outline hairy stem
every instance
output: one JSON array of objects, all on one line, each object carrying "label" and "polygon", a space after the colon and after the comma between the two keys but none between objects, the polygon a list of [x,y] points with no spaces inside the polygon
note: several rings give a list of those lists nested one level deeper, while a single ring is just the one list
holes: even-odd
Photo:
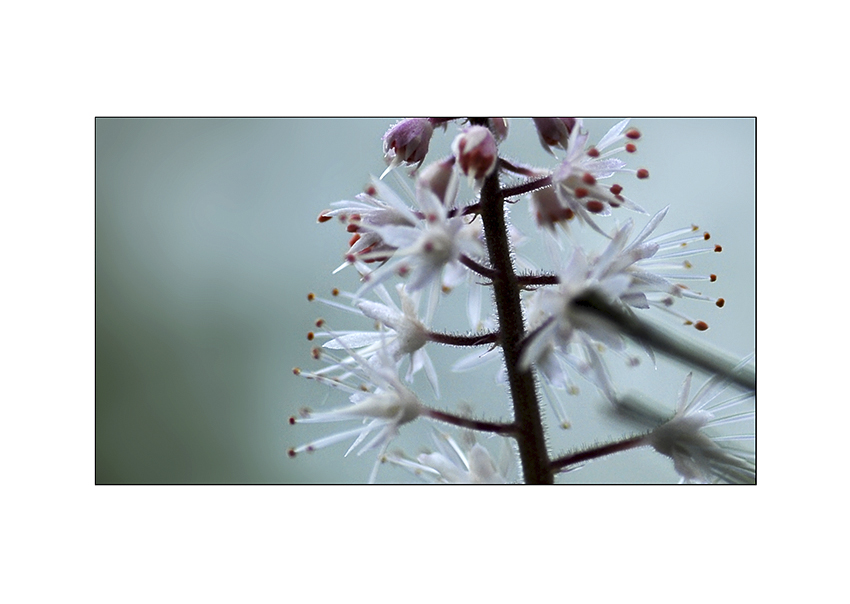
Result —
[{"label": "hairy stem", "polygon": [[477,431],[489,432],[506,436],[510,436],[514,435],[516,428],[514,424],[501,423],[484,421],[466,418],[442,411],[433,409],[429,409],[427,412],[428,417],[445,423],[464,428]]},{"label": "hairy stem", "polygon": [[620,452],[643,446],[645,446],[646,435],[632,437],[624,440],[606,444],[582,451],[572,453],[556,459],[551,462],[551,467],[553,471],[558,472],[567,471],[573,466],[588,461]]},{"label": "hairy stem", "polygon": [[493,287],[504,359],[507,371],[514,412],[515,433],[525,482],[531,484],[548,484],[553,482],[535,382],[531,370],[520,370],[520,344],[526,335],[520,298],[520,288],[512,263],[511,248],[506,227],[504,201],[499,182],[498,168],[483,183],[480,196],[481,212],[490,264],[496,272],[492,275]]}]

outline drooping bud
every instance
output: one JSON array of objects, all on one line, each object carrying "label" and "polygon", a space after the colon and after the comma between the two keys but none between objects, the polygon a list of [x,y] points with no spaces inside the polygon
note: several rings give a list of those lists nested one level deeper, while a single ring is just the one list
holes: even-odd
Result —
[{"label": "drooping bud", "polygon": [[455,157],[451,156],[443,160],[431,164],[421,171],[418,176],[416,182],[417,189],[423,187],[429,189],[439,198],[443,205],[452,206],[457,192],[457,177],[453,168],[455,161]]},{"label": "drooping bud", "polygon": [[470,126],[465,129],[453,140],[452,149],[461,172],[472,180],[479,180],[487,177],[493,172],[496,166],[498,155],[496,140],[488,128],[481,126]]},{"label": "drooping bud", "polygon": [[427,154],[434,127],[427,118],[411,118],[400,121],[389,129],[383,137],[385,159],[389,165],[384,175],[401,163],[421,165]]},{"label": "drooping bud", "polygon": [[561,148],[566,149],[570,134],[576,125],[576,118],[556,118],[532,118],[537,129],[540,142],[544,149],[551,153],[551,148],[556,146]]}]

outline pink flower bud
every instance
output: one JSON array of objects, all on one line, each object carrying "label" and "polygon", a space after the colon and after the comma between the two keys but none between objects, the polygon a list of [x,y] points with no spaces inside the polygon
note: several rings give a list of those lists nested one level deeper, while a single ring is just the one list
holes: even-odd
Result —
[{"label": "pink flower bud", "polygon": [[463,131],[453,140],[452,149],[456,157],[460,170],[471,179],[477,180],[485,178],[495,170],[498,153],[495,138],[488,128],[481,126],[470,126]]},{"label": "pink flower bud", "polygon": [[576,118],[532,118],[537,129],[539,138],[542,146],[551,153],[551,147],[556,146],[565,149],[571,133],[576,124]]},{"label": "pink flower bud", "polygon": [[427,154],[433,130],[431,122],[426,118],[411,118],[400,121],[389,129],[383,137],[385,158],[390,165],[390,169],[402,163],[421,165]]},{"label": "pink flower bud", "polygon": [[416,182],[417,188],[425,187],[431,190],[440,200],[446,206],[451,207],[454,203],[454,198],[457,192],[456,175],[453,169],[455,158],[451,156],[446,159],[429,165],[419,173]]}]

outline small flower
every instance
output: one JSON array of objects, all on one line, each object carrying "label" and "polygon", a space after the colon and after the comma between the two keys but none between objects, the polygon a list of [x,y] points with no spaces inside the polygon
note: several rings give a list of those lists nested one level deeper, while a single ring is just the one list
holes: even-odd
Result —
[{"label": "small flower", "polygon": [[[405,356],[409,356],[409,364],[405,379],[412,383],[414,375],[423,369],[436,396],[439,397],[439,386],[436,370],[425,348],[429,338],[429,331],[419,319],[417,310],[419,299],[417,294],[409,295],[399,283],[396,288],[402,307],[397,306],[383,285],[376,286],[375,291],[384,304],[362,299],[355,301],[356,309],[326,300],[319,301],[350,312],[357,312],[379,323],[378,331],[349,331],[320,334],[331,338],[322,348],[337,350],[355,349],[361,357],[371,362],[379,360],[382,354],[388,356],[393,362],[400,363]],[[344,359],[337,365],[330,365],[318,373],[329,375],[334,372],[345,372],[357,362],[352,356]],[[351,294],[340,293],[352,298]]]},{"label": "small flower", "polygon": [[452,150],[457,160],[457,164],[462,173],[470,178],[470,182],[483,179],[490,175],[495,169],[498,157],[498,152],[495,138],[488,128],[481,126],[468,126],[454,140],[452,144]]},{"label": "small flower", "polygon": [[387,460],[411,471],[425,481],[444,484],[507,484],[507,475],[513,470],[513,460],[509,450],[500,463],[496,463],[487,449],[475,441],[474,437],[468,438],[468,447],[465,452],[451,436],[442,432],[437,432],[434,438],[437,451],[418,455],[415,461],[400,455],[387,456]]},{"label": "small flower", "polygon": [[[688,402],[692,376],[689,372],[680,390],[676,413],[674,417],[651,432],[645,440],[658,452],[671,458],[683,482],[692,483],[712,483],[719,482],[742,483],[753,483],[755,479],[754,453],[747,449],[736,447],[734,442],[754,441],[751,425],[754,418],[754,411],[748,410],[730,414],[729,411],[751,401],[755,393],[750,392],[728,399],[717,401],[718,397],[727,388],[728,383],[716,376],[708,380],[696,395]],[[747,422],[746,434],[721,435],[713,432],[718,426]]]},{"label": "small flower", "polygon": [[[521,366],[528,367],[534,364],[556,386],[567,384],[561,361],[586,375],[613,401],[616,395],[598,351],[600,343],[615,351],[624,350],[624,337],[604,324],[577,319],[572,309],[572,302],[592,290],[608,300],[631,308],[646,309],[654,306],[677,315],[698,329],[707,328],[703,322],[695,321],[670,309],[674,297],[688,297],[712,301],[722,307],[722,300],[699,294],[670,279],[688,278],[681,269],[690,267],[690,262],[675,262],[680,258],[710,251],[706,249],[685,249],[690,243],[706,240],[706,234],[696,234],[693,228],[651,238],[653,233],[667,212],[667,207],[656,214],[635,238],[629,241],[634,225],[631,219],[615,231],[605,250],[599,255],[589,256],[579,247],[575,246],[569,261],[558,272],[559,285],[539,288],[529,298],[527,315],[532,330],[520,359]],[[571,352],[571,345],[578,345],[578,355]]]},{"label": "small flower", "polygon": [[[352,349],[347,349],[348,354],[355,360],[355,365],[350,367],[345,375],[338,377],[330,377],[320,372],[311,373],[296,369],[295,373],[349,393],[352,405],[321,413],[314,413],[304,410],[299,417],[290,417],[291,424],[355,421],[364,422],[359,427],[322,438],[289,450],[289,455],[294,456],[301,452],[316,450],[354,437],[354,441],[347,451],[346,456],[366,439],[375,433],[373,437],[360,448],[358,455],[379,447],[378,458],[370,476],[369,483],[374,482],[378,467],[389,443],[397,434],[400,426],[413,421],[426,412],[418,397],[398,379],[395,364],[387,354],[381,353],[377,363],[368,361]],[[356,387],[349,381],[358,380]],[[341,360],[333,359],[338,365]]]},{"label": "small flower", "polygon": [[566,146],[566,157],[552,175],[555,193],[563,208],[569,208],[580,219],[602,234],[605,235],[590,216],[595,215],[609,215],[611,208],[624,207],[637,212],[646,213],[643,209],[622,194],[623,187],[619,184],[606,185],[598,181],[607,179],[618,173],[631,173],[640,178],[648,177],[648,171],[627,169],[624,161],[613,156],[623,151],[634,152],[635,146],[631,142],[623,146],[609,149],[613,145],[626,139],[635,140],[640,136],[637,130],[631,129],[623,133],[629,122],[627,118],[611,128],[596,146],[588,146],[588,134],[583,130],[581,121],[576,122],[569,135]]},{"label": "small flower", "polygon": [[358,291],[358,296],[395,274],[408,278],[407,287],[408,292],[415,292],[430,284],[434,284],[451,289],[455,287],[465,279],[467,270],[460,262],[462,256],[477,256],[484,253],[476,235],[477,229],[469,227],[468,218],[461,216],[450,216],[448,208],[428,186],[417,186],[416,199],[422,218],[412,225],[381,225],[360,223],[362,227],[376,234],[380,242],[374,256],[370,253],[361,254],[359,259],[367,262],[373,259],[390,260],[377,269],[364,275],[365,285]]},{"label": "small flower", "polygon": [[319,222],[325,222],[337,217],[341,222],[346,223],[348,232],[353,234],[349,242],[349,248],[346,255],[349,261],[337,268],[334,274],[355,260],[365,257],[365,262],[374,262],[387,259],[395,249],[384,244],[379,235],[371,228],[392,225],[413,226],[420,221],[416,215],[389,186],[374,177],[366,191],[356,197],[356,201],[340,201],[330,205],[336,209],[323,211],[319,218]]},{"label": "small flower", "polygon": [[388,130],[383,137],[385,159],[389,165],[381,178],[401,163],[421,165],[425,158],[429,149],[429,145],[433,132],[433,126],[430,120],[426,118],[411,118],[400,121]]}]

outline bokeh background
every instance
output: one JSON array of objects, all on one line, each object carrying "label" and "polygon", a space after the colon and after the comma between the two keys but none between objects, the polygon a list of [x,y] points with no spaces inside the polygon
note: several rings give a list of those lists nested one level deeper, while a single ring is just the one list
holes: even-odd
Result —
[{"label": "bokeh background", "polygon": [[[97,483],[359,483],[366,480],[373,461],[372,455],[343,457],[345,443],[290,460],[286,449],[326,433],[331,426],[290,426],[286,420],[301,407],[328,408],[347,403],[343,396],[292,374],[293,366],[311,367],[310,344],[305,336],[319,315],[337,329],[353,328],[357,317],[308,303],[307,292],[327,295],[333,286],[352,291],[358,284],[350,270],[330,275],[340,263],[349,236],[338,223],[317,224],[316,216],[334,201],[353,198],[370,179],[384,170],[380,138],[395,118],[171,119],[96,118],[96,408],[95,479]],[[656,320],[682,330],[685,336],[742,357],[755,349],[755,119],[649,119],[633,120],[644,135],[630,165],[650,169],[650,180],[625,183],[627,194],[651,213],[671,205],[660,232],[697,223],[725,251],[696,258],[697,271],[717,273],[718,283],[693,286],[728,301],[723,309],[694,301],[677,301],[678,309],[712,325],[704,334],[679,326],[675,319],[654,314]],[[474,374],[452,375],[446,369],[466,351],[438,349],[431,355],[441,372],[441,406],[469,405],[477,414],[507,419],[507,395],[493,380],[495,366]],[[571,430],[550,429],[550,447],[556,452],[622,435],[638,429],[612,414],[588,385],[568,404]],[[670,483],[678,480],[670,461],[647,450],[611,457],[559,478],[560,482],[623,483]],[[614,358],[610,364],[618,382],[671,410],[687,368],[660,358],[656,368],[646,357],[639,367],[627,369]],[[517,118],[501,150],[509,157],[542,166],[554,166],[556,160],[542,150],[530,120]],[[448,296],[437,317],[438,325],[464,328],[463,294]],[[428,435],[423,421],[404,428],[397,444],[412,455]],[[446,154],[457,127],[450,124],[448,132],[436,131],[429,159]],[[513,223],[529,236],[534,230],[523,201],[512,208]],[[617,118],[587,119],[592,141],[599,139]],[[413,476],[384,464],[378,482],[411,481]],[[624,212],[607,219],[606,227],[631,217],[641,226],[648,217]],[[533,237],[520,253],[534,259],[545,259]],[[428,401],[429,387],[418,379],[416,389]],[[696,372],[695,386],[706,377]]]}]

